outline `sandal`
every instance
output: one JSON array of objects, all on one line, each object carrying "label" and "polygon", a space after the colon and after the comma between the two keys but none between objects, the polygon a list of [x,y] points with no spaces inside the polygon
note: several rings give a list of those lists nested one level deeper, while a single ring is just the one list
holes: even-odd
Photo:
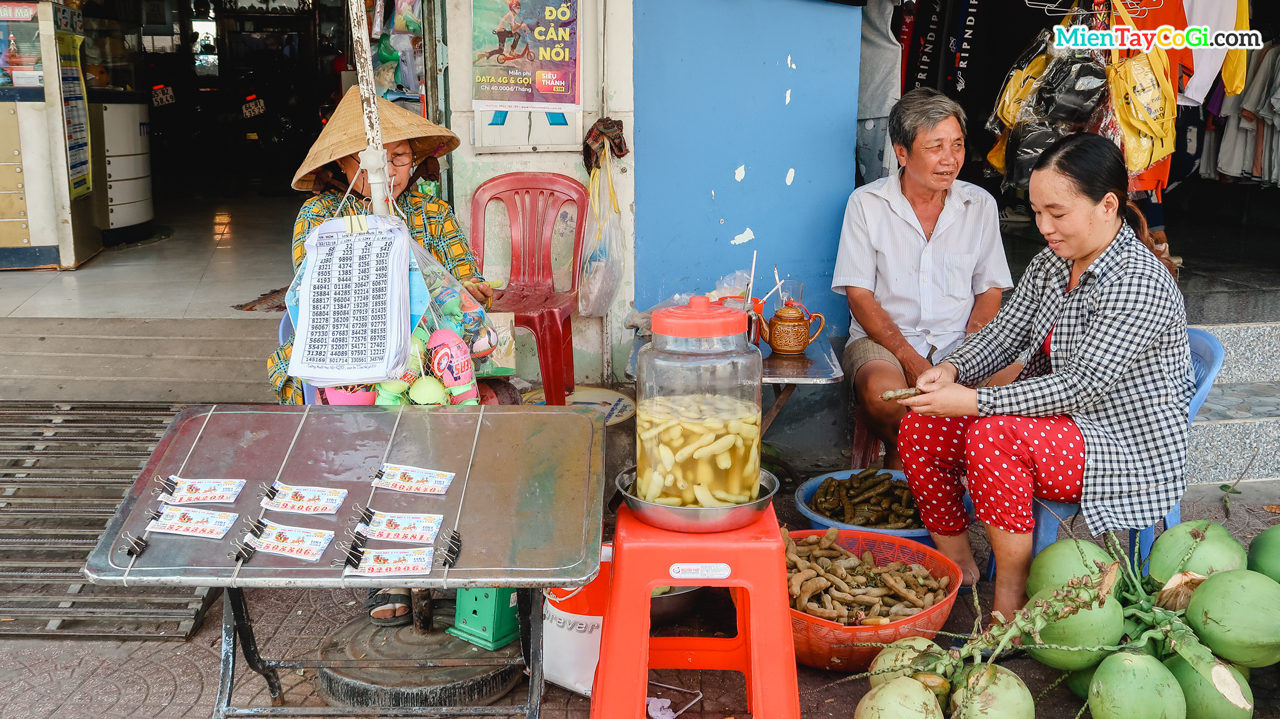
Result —
[{"label": "sandal", "polygon": [[[406,625],[412,623],[412,610],[409,589],[381,589],[371,591],[363,606],[369,611],[369,618],[371,623],[376,626],[391,627]],[[384,617],[376,617],[373,613],[387,609],[391,609],[393,615]],[[404,614],[400,613],[400,608],[404,608]]]}]

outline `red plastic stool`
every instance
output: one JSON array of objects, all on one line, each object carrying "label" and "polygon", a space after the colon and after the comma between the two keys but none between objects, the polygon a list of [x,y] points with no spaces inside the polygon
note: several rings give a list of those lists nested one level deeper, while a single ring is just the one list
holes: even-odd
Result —
[{"label": "red plastic stool", "polygon": [[[697,534],[672,532],[641,523],[625,506],[618,510],[613,556],[613,582],[603,628],[600,654],[592,694],[592,717],[599,719],[622,717],[644,719],[649,669],[733,670],[743,673],[746,680],[748,712],[769,719],[800,719],[796,665],[785,572],[785,551],[775,513],[770,506],[759,520],[746,528],[721,533]],[[650,637],[649,603],[653,588],[670,585],[731,586],[737,613],[737,636],[732,638]]]}]

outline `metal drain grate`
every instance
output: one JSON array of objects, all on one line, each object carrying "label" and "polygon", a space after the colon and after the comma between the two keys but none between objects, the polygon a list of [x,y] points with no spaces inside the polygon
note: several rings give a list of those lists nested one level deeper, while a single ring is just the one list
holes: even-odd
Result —
[{"label": "metal drain grate", "polygon": [[40,636],[184,640],[198,629],[217,590],[101,587],[87,583],[80,570],[101,533],[181,405],[156,403],[100,402],[13,402],[0,402],[0,637]]}]

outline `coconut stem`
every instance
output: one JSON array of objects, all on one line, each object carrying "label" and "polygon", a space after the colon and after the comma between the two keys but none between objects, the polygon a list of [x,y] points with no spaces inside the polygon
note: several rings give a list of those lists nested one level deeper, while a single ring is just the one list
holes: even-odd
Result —
[{"label": "coconut stem", "polygon": [[1037,706],[1049,693],[1049,692],[1064,682],[1070,674],[1070,672],[1063,672],[1063,674],[1056,680],[1049,685],[1035,698],[1034,702]]}]

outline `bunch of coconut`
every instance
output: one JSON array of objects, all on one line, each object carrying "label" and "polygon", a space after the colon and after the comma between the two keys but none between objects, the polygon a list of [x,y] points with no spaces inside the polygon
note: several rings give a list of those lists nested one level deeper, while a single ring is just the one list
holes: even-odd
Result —
[{"label": "bunch of coconut", "polygon": [[1034,699],[1021,678],[1003,666],[966,664],[949,678],[926,670],[943,652],[933,641],[920,637],[906,637],[883,648],[869,668],[872,689],[860,701],[855,712],[855,719],[942,719],[945,715],[955,719],[1035,719]]},{"label": "bunch of coconut", "polygon": [[[1248,683],[1249,669],[1280,663],[1280,527],[1274,527],[1255,538],[1248,553],[1221,525],[1206,521],[1184,522],[1162,533],[1152,547],[1147,580],[1138,579],[1137,567],[1132,567],[1130,589],[1118,593],[1121,599],[1054,621],[1039,632],[1043,647],[1027,636],[1022,642],[1029,655],[1047,666],[1069,671],[1068,686],[1087,703],[1094,719],[1245,719],[1253,715],[1253,697]],[[1113,557],[1095,544],[1068,539],[1053,544],[1034,559],[1026,588],[1033,602],[1070,578],[1097,571],[1096,562],[1112,562]]]}]

